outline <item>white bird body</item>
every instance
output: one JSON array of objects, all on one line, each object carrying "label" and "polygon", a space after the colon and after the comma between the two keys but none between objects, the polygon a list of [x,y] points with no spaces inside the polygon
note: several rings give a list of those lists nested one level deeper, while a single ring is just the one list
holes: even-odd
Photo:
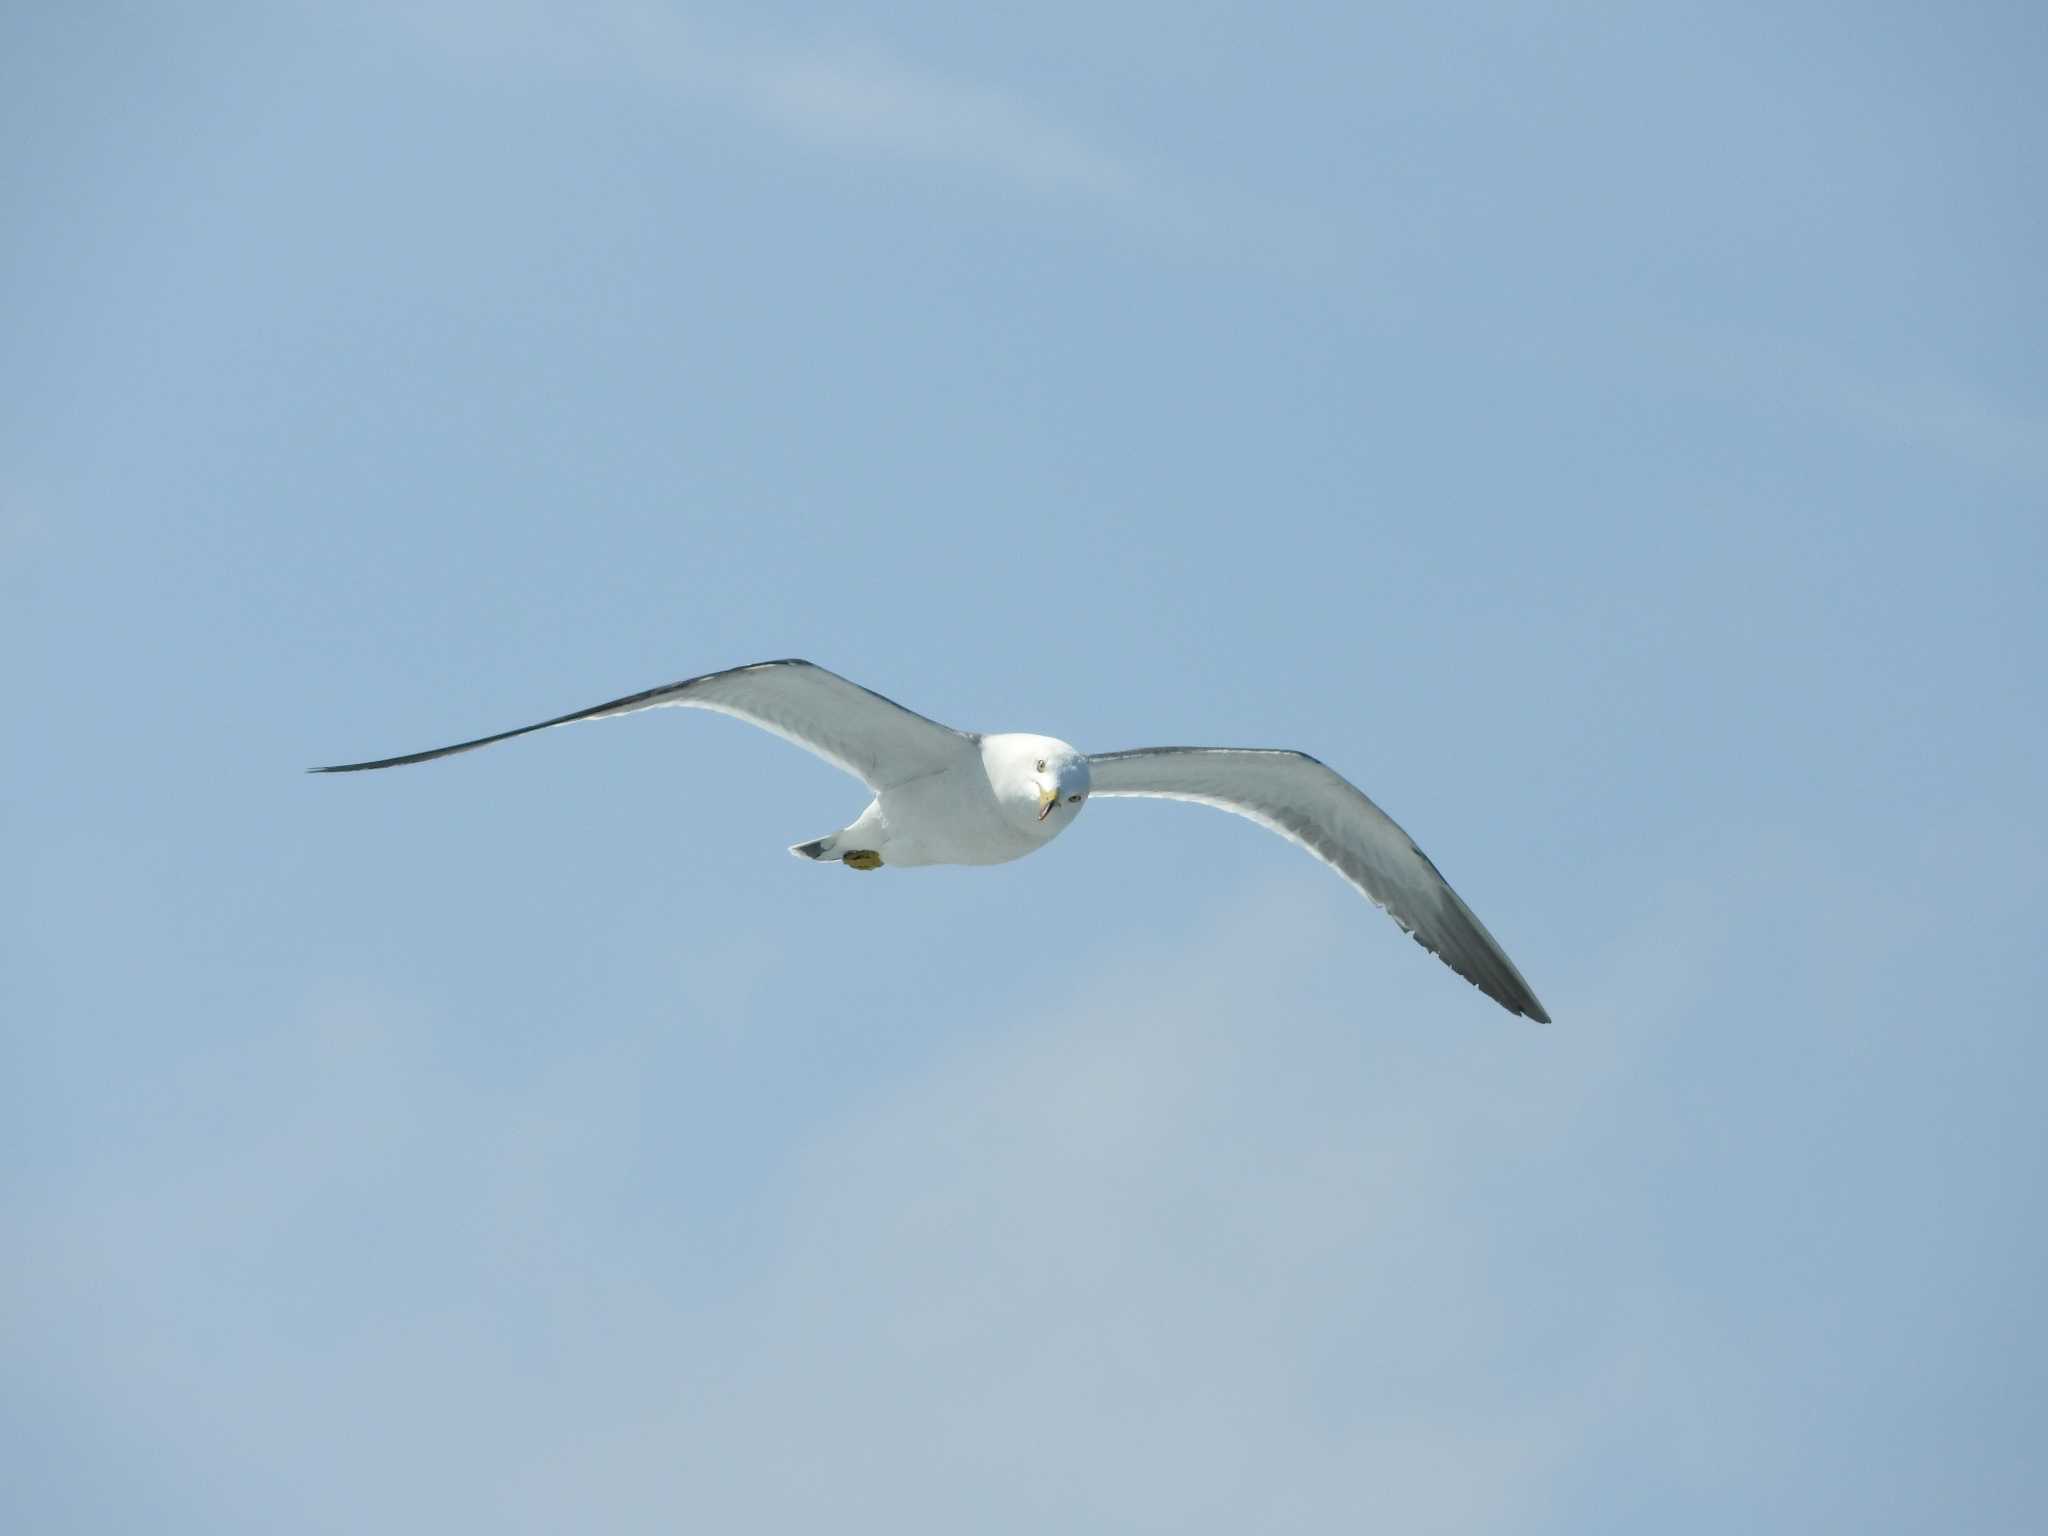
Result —
[{"label": "white bird body", "polygon": [[[791,851],[816,859],[843,858],[845,849],[876,852],[881,864],[902,867],[941,865],[989,865],[1013,861],[1044,846],[1074,821],[1088,790],[1087,759],[1069,744],[1026,732],[963,737],[958,763],[883,789],[854,823],[818,843],[799,845]],[[1048,809],[1036,790],[1041,778],[1053,785],[1057,805]]]},{"label": "white bird body", "polygon": [[1163,747],[1088,756],[1057,738],[1026,733],[975,734],[941,725],[809,662],[786,659],[710,673],[496,735],[393,758],[315,769],[324,773],[376,769],[436,759],[550,727],[669,705],[709,709],[745,720],[798,744],[867,783],[875,796],[861,816],[835,833],[791,849],[802,857],[870,870],[885,866],[992,865],[1020,858],[1058,837],[1094,795],[1190,800],[1245,816],[1314,854],[1391,915],[1415,939],[1507,1009],[1548,1023],[1548,1015],[1499,945],[1398,825],[1344,778],[1304,753],[1268,749]]}]

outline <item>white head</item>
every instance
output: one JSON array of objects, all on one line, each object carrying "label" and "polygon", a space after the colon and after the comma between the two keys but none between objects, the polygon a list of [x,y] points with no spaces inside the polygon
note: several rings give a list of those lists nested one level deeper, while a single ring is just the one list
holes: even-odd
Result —
[{"label": "white head", "polygon": [[1091,784],[1087,757],[1068,744],[1051,737],[1022,733],[1006,733],[984,736],[980,746],[989,780],[1005,816],[1035,837],[1048,840],[1073,820],[1085,803]]}]

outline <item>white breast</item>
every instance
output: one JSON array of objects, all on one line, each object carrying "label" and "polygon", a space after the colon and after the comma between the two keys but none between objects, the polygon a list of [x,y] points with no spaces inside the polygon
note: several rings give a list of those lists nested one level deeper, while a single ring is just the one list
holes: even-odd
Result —
[{"label": "white breast", "polygon": [[1028,798],[1020,798],[1013,785],[1006,805],[991,777],[1004,771],[1000,756],[993,765],[988,753],[967,755],[944,771],[921,777],[884,791],[876,804],[884,863],[901,867],[938,864],[983,865],[1012,861],[1045,845],[1073,819],[1064,808],[1040,823]]}]

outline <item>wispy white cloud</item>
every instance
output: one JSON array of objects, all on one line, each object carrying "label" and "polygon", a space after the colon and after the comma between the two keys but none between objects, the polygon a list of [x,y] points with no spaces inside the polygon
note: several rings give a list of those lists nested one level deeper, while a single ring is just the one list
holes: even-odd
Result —
[{"label": "wispy white cloud", "polygon": [[1051,192],[1115,201],[1139,196],[1147,180],[1132,161],[1047,109],[999,85],[919,64],[871,39],[843,32],[791,36],[733,30],[666,7],[631,3],[586,7],[524,6],[479,8],[450,0],[408,8],[404,14],[414,30],[445,51],[487,61],[519,60],[523,67],[637,78],[728,109],[802,144],[849,155],[951,166]]},{"label": "wispy white cloud", "polygon": [[990,86],[949,79],[919,69],[871,43],[803,44],[788,49],[734,48],[712,57],[713,86],[737,105],[805,141],[844,150],[956,165],[1044,188],[1118,199],[1132,195],[1142,180],[1128,162],[1016,96]]},{"label": "wispy white cloud", "polygon": [[1735,336],[1693,333],[1687,340],[1705,371],[1724,379],[1745,398],[1762,398],[1791,411],[1819,414],[1856,432],[1910,449],[1940,454],[1962,468],[2037,484],[2048,482],[2048,415],[2035,405],[2003,396],[1950,371],[1875,372],[1815,343],[1785,336]]},{"label": "wispy white cloud", "polygon": [[1225,259],[1249,258],[1296,273],[1322,269],[1336,253],[1329,233],[1311,216],[1238,189],[1215,186],[1187,167],[1162,164],[979,71],[937,64],[846,26],[780,32],[714,22],[692,12],[628,0],[592,7],[557,6],[538,0],[506,7],[473,5],[470,0],[428,0],[403,12],[411,31],[438,51],[494,73],[539,72],[638,85],[728,116],[804,151],[857,162],[946,171],[1134,225]]},{"label": "wispy white cloud", "polygon": [[[929,1056],[807,1123],[791,1176],[748,1182],[746,1257],[732,1262],[672,1199],[674,1083],[648,1085],[647,1056],[675,1018],[606,1019],[515,1080],[479,1081],[474,1058],[435,1046],[460,1022],[363,988],[311,999],[291,1020],[154,1082],[118,1156],[15,1210],[25,1260],[6,1279],[0,1343],[39,1416],[96,1415],[94,1437],[145,1464],[122,1472],[253,1530],[310,1501],[351,1527],[437,1524],[485,1511],[506,1529],[728,1527],[768,1530],[1318,1530],[1371,1524],[1475,1533],[1582,1528],[1587,1490],[1618,1479],[1650,1501],[1796,1488],[1806,1457],[1856,1454],[1855,1425],[1815,1443],[1814,1367],[1848,1358],[1808,1327],[1872,1282],[1846,1266],[1742,1306],[1714,1293],[1780,1263],[1758,1205],[1797,1213],[1805,1119],[1830,1110],[1818,1084],[1737,1105],[1697,1103],[1675,1087],[1728,999],[1791,988],[1797,1006],[1754,1051],[1770,1085],[1866,1033],[1883,972],[1845,980],[1835,962],[1916,927],[1887,888],[1772,841],[1648,894],[1594,957],[1546,986],[1561,1022],[1546,1030],[1498,1016],[1419,952],[1390,941],[1355,987],[1341,962],[1371,914],[1293,872],[1234,897],[1200,930],[1118,951],[1101,972],[997,1001]],[[1726,1136],[1770,1146],[1725,1205],[1672,1207],[1668,1172]],[[1811,968],[1738,978],[1757,886],[1816,897],[1766,914]],[[1715,1275],[1672,1265],[1668,1246],[1729,1254]],[[1857,1347],[1888,1348],[1889,1303],[1856,1325]],[[1839,1225],[1849,1189],[1815,1187],[1816,1214]],[[1821,997],[1847,1013],[1793,1027]]]},{"label": "wispy white cloud", "polygon": [[[135,1135],[157,1155],[22,1214],[36,1262],[13,1283],[11,1357],[70,1402],[116,1405],[152,1481],[249,1460],[227,1500],[248,1523],[309,1496],[361,1524],[451,1517],[482,1488],[498,1489],[509,1528],[670,1529],[676,1520],[762,1529],[1324,1529],[1371,1520],[1473,1532],[1522,1528],[1614,1424],[1669,1400],[1676,1318],[1644,1302],[1580,1331],[1553,1370],[1516,1371],[1527,1318],[1549,1319],[1548,1287],[1500,1284],[1480,1212],[1506,1159],[1549,1156],[1632,1055],[1617,1010],[1573,1019],[1578,1050],[1561,1059],[1556,1036],[1488,1016],[1482,1044],[1423,1033],[1459,989],[1422,956],[1374,983],[1372,1016],[1318,1002],[1313,981],[1357,914],[1285,880],[1228,906],[1196,944],[1160,941],[963,1035],[955,1053],[815,1130],[794,1183],[759,1219],[776,1234],[745,1293],[708,1298],[692,1279],[694,1241],[668,1243],[603,1216],[643,1150],[601,1107],[636,1097],[635,1050],[605,1043],[525,1084],[481,1088],[435,1055],[433,1014],[374,993],[327,995],[275,1034],[189,1065]],[[1691,958],[1663,945],[1664,984],[1681,986]],[[1524,1122],[1532,1099],[1550,1113],[1535,1137]]]},{"label": "wispy white cloud", "polygon": [[1807,369],[1816,393],[1857,422],[1894,438],[1931,446],[1976,469],[2020,477],[2036,483],[2048,482],[2048,413],[2005,399],[1951,376],[1920,377],[1909,380],[1882,380],[1818,358]]}]

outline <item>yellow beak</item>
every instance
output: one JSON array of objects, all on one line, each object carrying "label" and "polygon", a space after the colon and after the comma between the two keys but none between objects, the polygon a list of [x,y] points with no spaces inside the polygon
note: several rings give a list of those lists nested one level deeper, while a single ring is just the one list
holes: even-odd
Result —
[{"label": "yellow beak", "polygon": [[1041,809],[1037,819],[1041,822],[1047,818],[1053,808],[1058,802],[1058,785],[1041,785],[1040,793]]}]

